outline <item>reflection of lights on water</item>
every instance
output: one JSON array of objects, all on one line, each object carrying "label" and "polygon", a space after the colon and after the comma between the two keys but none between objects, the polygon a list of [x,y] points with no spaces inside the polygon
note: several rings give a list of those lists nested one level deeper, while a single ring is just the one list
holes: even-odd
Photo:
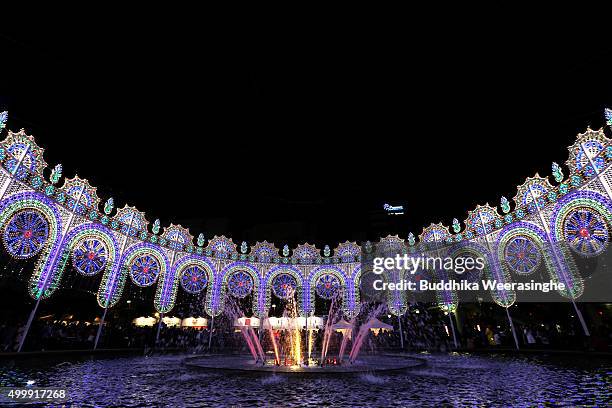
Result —
[{"label": "reflection of lights on water", "polygon": [[29,386],[34,384],[36,382],[33,380],[28,380],[26,384]]}]

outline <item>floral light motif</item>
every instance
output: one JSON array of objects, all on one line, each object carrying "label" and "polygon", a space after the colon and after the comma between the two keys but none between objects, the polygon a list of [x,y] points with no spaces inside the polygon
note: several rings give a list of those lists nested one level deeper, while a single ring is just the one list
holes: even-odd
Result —
[{"label": "floral light motif", "polygon": [[186,268],[181,276],[181,285],[184,290],[189,293],[194,294],[201,292],[207,285],[208,281],[206,273],[202,268],[196,265],[191,266]]},{"label": "floral light motif", "polygon": [[502,196],[500,200],[500,205],[504,214],[507,214],[510,210],[510,204],[507,198],[506,197]]},{"label": "floral light motif", "polygon": [[73,265],[81,274],[89,276],[94,275],[104,269],[107,261],[108,252],[106,246],[98,239],[91,238],[81,241],[73,252]]},{"label": "floral light motif", "polygon": [[159,233],[160,229],[160,220],[158,219],[157,218],[154,222],[152,229],[153,234],[157,235]]},{"label": "floral light motif", "polygon": [[243,298],[249,295],[253,288],[254,284],[253,279],[247,272],[241,271],[237,271],[232,274],[229,278],[227,284],[229,293],[234,297]]},{"label": "floral light motif", "polygon": [[6,111],[4,111],[0,113],[0,129],[4,129],[6,127],[6,123],[8,119],[8,112]]},{"label": "floral light motif", "polygon": [[455,233],[459,233],[461,230],[461,226],[459,222],[456,218],[454,218],[452,224],[454,234]]},{"label": "floral light motif", "polygon": [[609,126],[612,126],[612,111],[611,109],[605,108],[604,111],[604,115],[606,120],[606,124]]},{"label": "floral light motif", "polygon": [[521,274],[529,274],[535,271],[539,266],[541,259],[540,252],[532,240],[525,236],[516,236],[507,243],[504,254],[505,260],[510,268],[515,272]]},{"label": "floral light motif", "polygon": [[606,223],[599,214],[588,209],[577,209],[568,214],[565,220],[564,231],[565,236],[571,248],[578,253],[587,256],[592,256],[600,254],[605,248],[609,240],[609,231]]},{"label": "floral light motif", "polygon": [[152,285],[156,280],[160,271],[160,266],[157,260],[152,255],[145,254],[134,259],[130,268],[130,275],[134,283],[139,286],[144,287]]},{"label": "floral light motif", "polygon": [[199,247],[203,247],[205,243],[205,238],[203,233],[200,233],[198,236],[197,240],[197,244]]},{"label": "floral light motif", "polygon": [[41,251],[49,236],[49,226],[47,221],[38,211],[24,210],[13,215],[8,222],[3,235],[4,243],[7,250],[14,257],[23,259],[32,257]]},{"label": "floral light motif", "polygon": [[561,167],[555,162],[553,162],[552,165],[552,174],[554,178],[557,183],[561,183],[562,182],[564,177]]},{"label": "floral light motif", "polygon": [[316,284],[316,293],[320,296],[325,299],[329,299],[333,298],[340,288],[341,284],[339,280],[335,275],[331,274],[325,274],[320,276]]},{"label": "floral light motif", "polygon": [[295,278],[289,274],[284,273],[275,277],[273,281],[272,286],[273,291],[276,296],[282,299],[287,299],[293,296],[296,291],[297,283]]},{"label": "floral light motif", "polygon": [[408,242],[410,246],[414,246],[416,241],[415,238],[414,234],[411,231],[408,236]]},{"label": "floral light motif", "polygon": [[50,177],[50,180],[51,184],[56,185],[61,177],[62,175],[62,166],[61,164],[57,164],[52,170]]},{"label": "floral light motif", "polygon": [[104,212],[106,215],[110,215],[114,207],[114,201],[112,197],[106,201],[106,202],[104,206]]}]

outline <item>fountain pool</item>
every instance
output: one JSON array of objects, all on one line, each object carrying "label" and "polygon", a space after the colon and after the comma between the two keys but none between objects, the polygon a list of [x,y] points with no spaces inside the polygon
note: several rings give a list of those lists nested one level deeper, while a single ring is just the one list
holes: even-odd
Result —
[{"label": "fountain pool", "polygon": [[417,358],[426,360],[425,366],[395,373],[363,373],[351,376],[336,375],[313,377],[207,370],[195,370],[184,364],[185,355],[147,357],[44,359],[5,361],[0,366],[0,385],[5,386],[25,386],[28,381],[34,381],[34,386],[67,387],[70,402],[81,407],[119,406],[124,407],[202,407],[215,406],[260,407],[279,406],[288,407],[325,405],[337,407],[478,406],[540,406],[546,404],[554,406],[609,406],[612,396],[609,385],[612,378],[612,361],[595,357],[573,356],[522,356],[454,354],[417,354]]}]

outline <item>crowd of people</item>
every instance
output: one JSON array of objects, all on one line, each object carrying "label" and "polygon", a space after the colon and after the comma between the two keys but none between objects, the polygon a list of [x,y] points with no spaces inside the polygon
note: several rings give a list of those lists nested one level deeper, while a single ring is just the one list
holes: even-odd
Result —
[{"label": "crowd of people", "polygon": [[[515,345],[514,335],[508,325],[482,324],[464,320],[463,325],[455,327],[451,325],[447,315],[422,308],[417,312],[406,313],[401,319],[401,334],[396,316],[388,320],[394,323],[394,330],[374,330],[365,340],[362,352],[369,353],[401,349],[408,351],[446,351],[459,348],[465,350],[512,349]],[[209,328],[194,328],[157,326],[139,327],[127,322],[120,324],[106,323],[101,333],[98,348],[111,349],[142,349],[204,351],[235,353],[248,352],[247,344],[240,331],[235,328],[229,319],[218,319],[211,337]],[[521,348],[564,349],[582,349],[602,351],[609,351],[612,343],[612,332],[609,327],[600,326],[594,329],[589,338],[585,338],[579,328],[571,326],[563,330],[557,325],[515,323],[516,340]],[[90,322],[78,321],[55,321],[47,319],[33,322],[23,348],[24,351],[75,350],[85,350],[93,348],[99,326]],[[25,329],[25,324],[13,324],[6,322],[0,324],[0,352],[16,352]],[[329,346],[331,350],[339,349],[342,335],[333,333]],[[322,344],[324,329],[313,332],[315,349]],[[260,336],[264,348],[272,349],[270,335]],[[282,345],[284,333],[278,331],[276,337]],[[307,336],[305,330],[301,338],[306,346]]]}]

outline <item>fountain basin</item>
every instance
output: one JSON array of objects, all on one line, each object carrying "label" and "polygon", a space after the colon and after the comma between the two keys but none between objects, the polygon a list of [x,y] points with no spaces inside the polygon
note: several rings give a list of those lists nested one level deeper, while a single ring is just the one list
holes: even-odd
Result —
[{"label": "fountain basin", "polygon": [[311,366],[306,367],[300,366],[281,366],[256,364],[254,360],[248,356],[205,355],[190,357],[182,361],[184,365],[193,369],[221,371],[240,373],[268,373],[294,375],[358,374],[367,373],[386,373],[397,372],[415,368],[421,368],[427,364],[425,359],[398,354],[386,354],[377,356],[364,356],[351,365],[346,360],[343,365]]}]

